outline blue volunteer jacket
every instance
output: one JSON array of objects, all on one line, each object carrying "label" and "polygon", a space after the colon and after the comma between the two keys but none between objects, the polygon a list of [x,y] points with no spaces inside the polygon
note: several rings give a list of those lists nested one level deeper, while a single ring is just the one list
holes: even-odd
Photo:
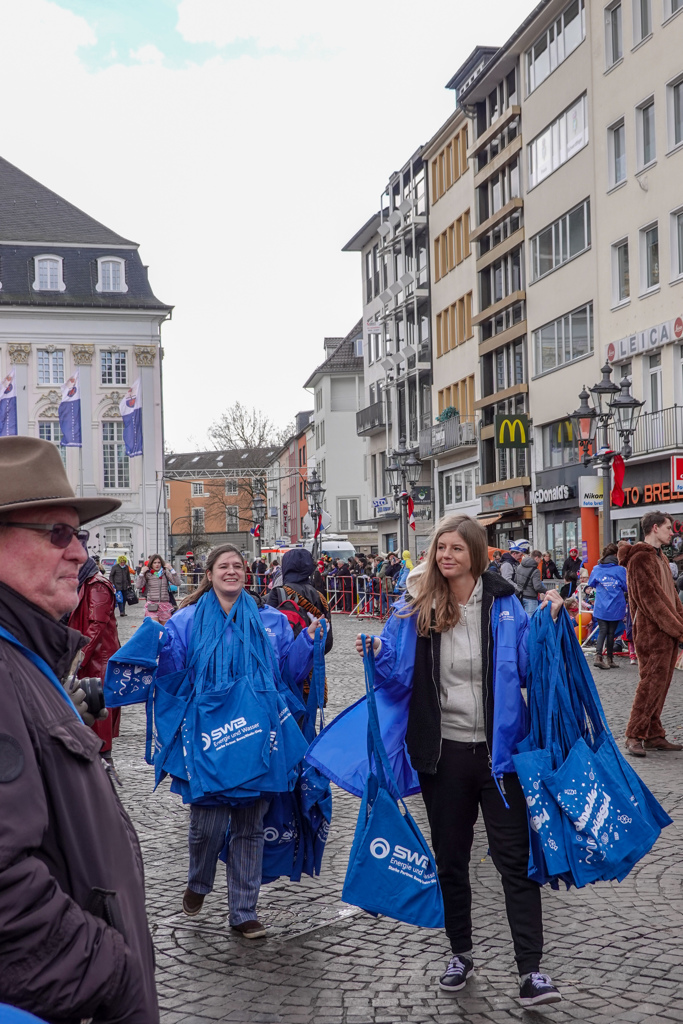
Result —
[{"label": "blue volunteer jacket", "polygon": [[[273,608],[259,602],[259,614],[283,677],[294,683],[300,683],[310,674],[313,662],[313,643],[307,631],[303,629],[295,640],[289,621],[285,615]],[[162,676],[169,673],[182,670],[186,667],[187,650],[190,642],[196,609],[196,605],[190,605],[176,612],[166,624],[166,638],[159,657],[158,675]],[[231,626],[228,622],[226,632],[231,632]]]},{"label": "blue volunteer jacket", "polygon": [[[528,714],[521,690],[526,685],[529,619],[519,600],[511,595],[494,598],[490,606],[488,629],[493,642],[493,738],[491,754],[491,772],[497,778],[515,770],[512,758],[518,744],[528,734]],[[405,743],[416,656],[417,634],[417,616],[401,618],[395,613],[406,608],[406,600],[402,598],[381,633],[382,647],[376,658],[376,696],[381,733],[402,796],[418,792],[420,788],[417,773],[411,765]],[[367,709],[364,697],[339,715],[313,742],[306,756],[307,760],[343,789],[361,797],[369,770],[367,746]]]},{"label": "blue volunteer jacket", "polygon": [[595,618],[611,621],[620,621],[624,618],[626,610],[627,578],[626,568],[617,564],[615,555],[614,561],[599,563],[594,567],[587,585],[595,588],[595,600],[593,612]]}]

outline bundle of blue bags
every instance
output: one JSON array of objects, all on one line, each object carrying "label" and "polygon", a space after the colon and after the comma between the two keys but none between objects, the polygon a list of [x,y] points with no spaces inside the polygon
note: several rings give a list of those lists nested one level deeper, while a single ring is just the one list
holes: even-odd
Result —
[{"label": "bundle of blue bags", "polygon": [[530,623],[528,697],[530,732],[513,759],[528,805],[531,842],[529,876],[542,884],[582,887],[597,881],[622,881],[637,862],[653,847],[663,827],[673,822],[631,766],[625,761],[607,724],[595,684],[565,609],[553,623],[549,607],[534,614]]}]

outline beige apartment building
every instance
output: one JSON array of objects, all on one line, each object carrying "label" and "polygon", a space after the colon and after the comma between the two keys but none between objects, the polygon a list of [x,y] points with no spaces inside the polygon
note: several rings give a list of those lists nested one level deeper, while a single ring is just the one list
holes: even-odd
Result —
[{"label": "beige apartment building", "polygon": [[[420,432],[420,458],[432,462],[436,518],[454,511],[476,516],[481,508],[481,499],[477,493],[479,478],[476,402],[481,396],[478,343],[473,325],[473,316],[477,310],[477,277],[470,235],[475,203],[473,175],[468,157],[468,117],[460,105],[424,147],[422,153],[428,172],[430,263],[431,328],[433,341],[432,424]],[[496,52],[493,48],[477,47],[446,85],[457,93],[465,83],[471,84]]]}]

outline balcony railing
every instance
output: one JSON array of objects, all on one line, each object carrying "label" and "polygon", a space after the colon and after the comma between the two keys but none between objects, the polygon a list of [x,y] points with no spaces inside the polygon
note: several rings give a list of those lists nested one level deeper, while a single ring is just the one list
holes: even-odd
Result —
[{"label": "balcony railing", "polygon": [[[655,412],[643,413],[640,418],[637,429],[630,442],[633,456],[643,455],[656,451],[663,451],[678,448],[683,448],[683,406],[674,406]],[[620,450],[622,443],[615,429],[611,426],[609,438],[610,446],[615,450]]]},{"label": "balcony railing", "polygon": [[361,436],[369,436],[380,432],[385,429],[386,423],[384,401],[378,401],[365,408],[358,411],[356,415],[357,434]]},{"label": "balcony railing", "polygon": [[420,458],[428,458],[462,446],[477,446],[477,436],[474,416],[454,416],[442,423],[438,423],[420,433]]}]

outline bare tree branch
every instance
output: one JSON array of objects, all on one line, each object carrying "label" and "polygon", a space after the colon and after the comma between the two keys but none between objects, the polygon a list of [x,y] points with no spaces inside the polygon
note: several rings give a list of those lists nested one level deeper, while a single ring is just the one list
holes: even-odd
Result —
[{"label": "bare tree branch", "polygon": [[211,426],[208,432],[209,440],[217,450],[229,450],[267,447],[276,443],[279,433],[271,421],[262,411],[254,409],[249,410],[237,400]]}]

